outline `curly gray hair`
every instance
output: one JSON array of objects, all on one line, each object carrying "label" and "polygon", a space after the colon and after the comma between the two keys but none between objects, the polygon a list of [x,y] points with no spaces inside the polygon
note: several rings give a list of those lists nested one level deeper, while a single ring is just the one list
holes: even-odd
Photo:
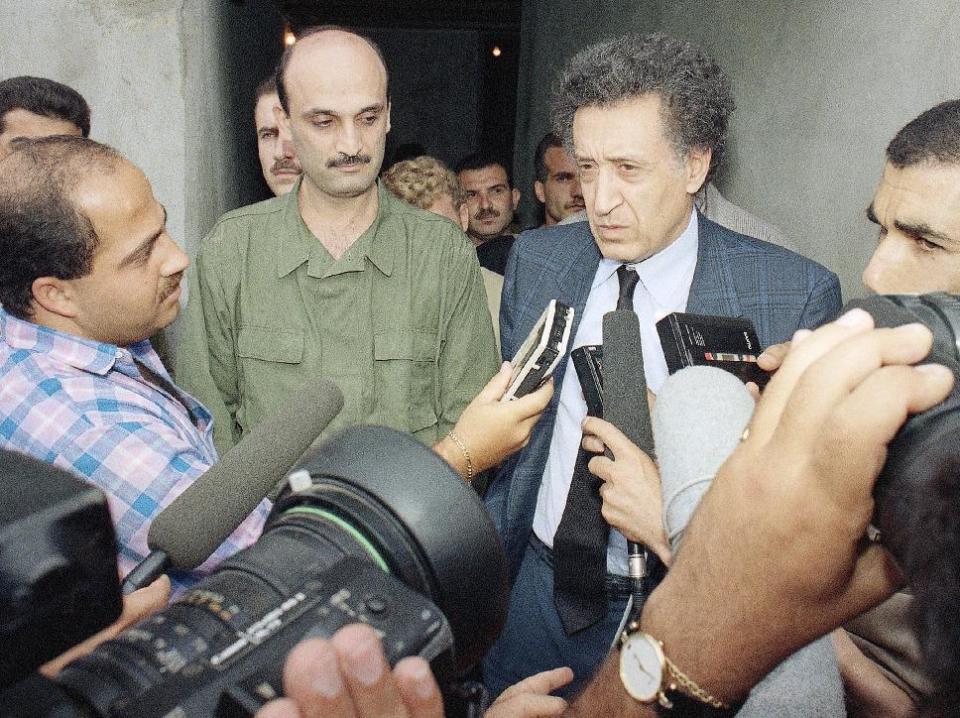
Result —
[{"label": "curly gray hair", "polygon": [[659,33],[646,35],[630,34],[596,43],[577,53],[566,65],[558,76],[552,99],[552,116],[554,128],[563,138],[568,147],[573,148],[572,129],[575,110],[585,106],[604,106],[655,92],[661,98],[664,123],[679,156],[684,156],[693,148],[709,148],[713,152],[706,182],[712,178],[723,159],[729,118],[735,107],[727,78],[717,64],[697,45]]}]

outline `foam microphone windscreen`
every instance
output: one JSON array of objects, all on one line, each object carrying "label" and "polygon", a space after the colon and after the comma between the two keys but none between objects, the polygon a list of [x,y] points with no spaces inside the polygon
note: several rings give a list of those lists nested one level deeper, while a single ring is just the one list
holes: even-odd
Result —
[{"label": "foam microphone windscreen", "polygon": [[148,545],[152,551],[166,551],[174,568],[189,570],[203,563],[270,492],[343,407],[343,397],[338,387],[330,380],[320,379],[306,384],[286,406],[252,430],[215,465],[202,475],[155,518],[148,532]]},{"label": "foam microphone windscreen", "polygon": [[672,547],[676,549],[688,522],[719,468],[736,447],[753,413],[755,402],[743,383],[732,374],[714,367],[692,366],[683,369],[670,376],[660,389],[653,412],[653,432],[657,447],[662,489],[664,523]]},{"label": "foam microphone windscreen", "polygon": [[631,311],[617,310],[606,313],[603,318],[603,369],[604,419],[614,425],[651,458],[655,458],[654,441],[651,426],[638,315]]}]

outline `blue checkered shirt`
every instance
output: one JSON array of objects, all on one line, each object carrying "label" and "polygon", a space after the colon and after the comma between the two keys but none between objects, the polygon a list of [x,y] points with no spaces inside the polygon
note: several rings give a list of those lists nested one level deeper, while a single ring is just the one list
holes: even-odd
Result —
[{"label": "blue checkered shirt", "polygon": [[[0,447],[21,452],[71,471],[105,491],[117,532],[119,569],[123,576],[148,554],[147,533],[151,519],[218,459],[212,439],[212,417],[206,409],[182,390],[176,398],[145,380],[136,366],[135,359],[163,378],[170,378],[147,339],[124,348],[97,342],[17,319],[0,308]],[[191,585],[223,559],[257,540],[270,506],[265,500],[196,571],[171,573],[176,592]],[[26,488],[31,477],[22,477]]]}]

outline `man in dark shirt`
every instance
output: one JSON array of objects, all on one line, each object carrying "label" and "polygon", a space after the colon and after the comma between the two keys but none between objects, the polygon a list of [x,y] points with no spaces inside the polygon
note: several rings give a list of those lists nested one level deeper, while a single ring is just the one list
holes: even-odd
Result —
[{"label": "man in dark shirt", "polygon": [[514,217],[520,198],[520,192],[512,186],[512,179],[505,163],[493,155],[485,152],[476,152],[462,159],[456,166],[456,173],[465,193],[469,212],[469,226],[467,232],[476,247],[480,265],[499,274],[503,274],[515,234]]}]

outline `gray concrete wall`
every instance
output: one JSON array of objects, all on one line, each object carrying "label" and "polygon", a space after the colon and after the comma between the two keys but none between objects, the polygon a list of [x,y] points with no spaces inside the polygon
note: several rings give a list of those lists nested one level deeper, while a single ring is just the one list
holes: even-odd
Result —
[{"label": "gray concrete wall", "polygon": [[863,218],[882,168],[884,146],[904,123],[937,102],[960,96],[960,3],[956,0],[917,0],[913,2],[852,0],[661,0],[655,3],[586,2],[569,0],[524,0],[524,45],[518,117],[517,174],[523,178],[531,176],[532,139],[544,129],[549,80],[558,62],[584,44],[626,30],[660,30],[699,42],[714,55],[731,78],[739,108],[733,117],[727,169],[718,183],[728,198],[782,228],[803,252],[839,273],[846,298],[861,293],[860,274],[875,246],[876,232]]},{"label": "gray concrete wall", "polygon": [[[26,74],[48,77],[66,83],[84,95],[92,109],[91,137],[118,148],[147,174],[158,200],[167,206],[169,232],[191,253],[221,213],[264,196],[256,157],[251,102],[254,85],[272,69],[281,51],[281,23],[272,0],[249,0],[239,3],[216,0],[0,0],[0,78]],[[168,344],[176,345],[176,326],[169,331]]]},{"label": "gray concrete wall", "polygon": [[871,2],[867,0],[805,0],[801,3],[754,0],[671,0],[663,3],[663,31],[691,38],[706,47],[724,67],[733,82],[738,108],[733,120],[730,160],[719,185],[729,198],[784,229],[803,252],[839,273],[847,299],[861,293],[860,275],[876,244],[876,230],[863,216],[881,174],[884,147],[900,127],[928,107],[946,99],[960,97],[960,4],[955,0],[915,0],[911,2]]},{"label": "gray concrete wall", "polygon": [[181,61],[184,52],[181,11],[183,3],[148,0],[127,3],[89,0],[77,0],[73,2],[0,0],[0,27],[4,28],[0,45],[0,76],[7,77],[25,74],[48,77],[76,88],[92,107],[91,137],[116,147],[147,173],[158,199],[167,206],[170,233],[181,242],[185,234],[186,208],[184,185],[185,146],[182,140],[185,123],[185,102]]}]

